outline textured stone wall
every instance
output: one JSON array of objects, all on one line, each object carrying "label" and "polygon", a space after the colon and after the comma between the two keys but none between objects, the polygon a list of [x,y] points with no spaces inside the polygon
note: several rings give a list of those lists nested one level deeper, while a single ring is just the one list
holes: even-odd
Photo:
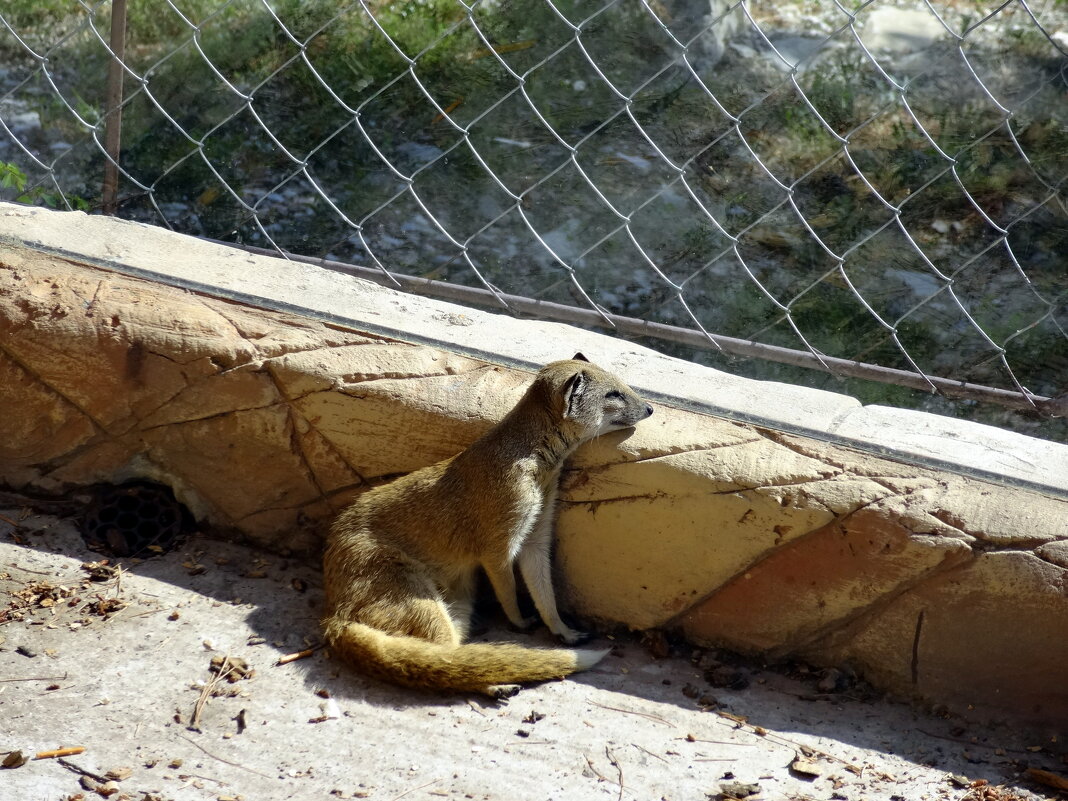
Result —
[{"label": "textured stone wall", "polygon": [[[607,623],[679,629],[694,640],[777,657],[797,656],[832,665],[846,660],[885,688],[980,712],[1058,725],[1068,718],[1068,501],[881,459],[845,448],[659,404],[655,415],[632,432],[616,432],[581,449],[564,475],[558,556],[563,592],[576,614]],[[362,487],[452,455],[500,417],[522,393],[530,374],[428,347],[199,295],[24,249],[0,245],[0,485],[58,493],[86,484],[146,476],[165,483],[203,520],[279,551],[315,554],[325,522]]]}]

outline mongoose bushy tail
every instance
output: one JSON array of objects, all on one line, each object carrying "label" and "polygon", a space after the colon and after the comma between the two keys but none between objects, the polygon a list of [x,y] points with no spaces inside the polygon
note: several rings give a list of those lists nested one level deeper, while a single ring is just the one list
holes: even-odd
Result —
[{"label": "mongoose bushy tail", "polygon": [[389,634],[368,626],[334,617],[324,622],[324,633],[334,652],[368,675],[416,688],[461,691],[483,691],[489,686],[514,684],[555,679],[590,668],[609,652],[604,650],[532,648],[510,643],[463,643],[456,645],[439,643],[416,637]]}]

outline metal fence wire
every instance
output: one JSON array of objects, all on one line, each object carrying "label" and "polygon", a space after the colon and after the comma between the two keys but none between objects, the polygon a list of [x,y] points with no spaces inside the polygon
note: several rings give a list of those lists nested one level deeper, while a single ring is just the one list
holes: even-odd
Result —
[{"label": "metal fence wire", "polygon": [[[805,366],[839,378],[865,378],[966,400],[948,411],[981,418],[989,400],[1019,411],[1007,424],[1059,438],[1068,404],[1068,4],[1063,0],[880,2],[833,0],[400,0],[129,0],[5,0],[0,11],[0,165],[7,197],[68,208],[101,209],[194,234],[321,261],[414,290],[609,329],[708,364],[743,355],[743,373],[795,378]],[[905,391],[884,385],[866,398],[908,402]]]}]

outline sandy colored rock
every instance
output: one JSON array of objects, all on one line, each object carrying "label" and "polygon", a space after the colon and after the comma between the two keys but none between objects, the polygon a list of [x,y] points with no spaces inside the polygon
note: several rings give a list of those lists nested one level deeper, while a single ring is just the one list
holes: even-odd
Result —
[{"label": "sandy colored rock", "polygon": [[[456,454],[480,435],[513,404],[529,377],[487,369],[456,374],[435,374],[405,378],[383,378],[341,385],[334,391],[314,392],[295,399],[291,404],[357,474],[367,479],[410,471]],[[393,346],[400,352],[408,346]],[[359,365],[349,362],[350,370]]]},{"label": "sandy colored rock", "polygon": [[289,410],[282,405],[257,409],[241,410],[188,423],[180,423],[146,430],[142,434],[148,457],[166,473],[182,476],[186,485],[234,526],[240,527],[243,519],[264,509],[291,508],[302,506],[320,495],[303,461],[293,447],[293,432]]},{"label": "sandy colored rock", "polygon": [[[589,615],[642,628],[663,625],[778,544],[826,525],[835,516],[825,507],[808,502],[802,493],[788,492],[768,475],[775,461],[774,445],[759,437],[724,447],[711,446],[706,450],[693,450],[569,473],[563,487],[557,550],[576,605]],[[825,471],[822,463],[784,450],[781,454],[783,482],[793,485],[804,477],[817,481]],[[736,436],[733,425],[709,420],[713,444]],[[625,450],[643,449],[649,435],[636,434],[619,445]]]},{"label": "sandy colored rock", "polygon": [[76,450],[94,435],[94,427],[91,421],[75,407],[0,351],[0,387],[7,387],[5,393],[14,405],[9,409],[19,408],[19,414],[0,413],[0,461],[7,481],[16,485],[23,483],[33,472],[33,466],[46,464],[58,457]]},{"label": "sandy colored rock", "polygon": [[956,708],[971,709],[980,715],[1043,721],[1060,731],[1068,717],[1068,663],[1064,655],[1068,618],[1068,571],[1023,551],[984,552],[968,563],[940,573],[889,600],[884,607],[804,649],[803,653],[833,660],[849,660],[880,685],[892,687],[905,694],[932,699]]},{"label": "sandy colored rock", "polygon": [[746,653],[764,652],[773,657],[796,653],[827,630],[838,628],[871,607],[972,556],[967,544],[951,538],[918,536],[900,523],[886,518],[878,508],[867,507],[780,548],[746,570],[680,618],[681,629],[694,641],[723,644]]},{"label": "sandy colored rock", "polygon": [[321,434],[307,419],[300,415],[295,415],[293,420],[299,451],[310,472],[312,479],[321,492],[329,498],[339,491],[346,491],[363,485],[364,481],[330,441]]},{"label": "sandy colored rock", "polygon": [[172,397],[166,404],[142,417],[138,425],[141,430],[147,432],[157,428],[193,422],[236,411],[263,408],[281,404],[282,398],[270,376],[265,370],[247,366],[243,366],[220,372],[206,374],[201,380],[191,383]]},{"label": "sandy colored rock", "polygon": [[1068,540],[1060,540],[1060,541],[1043,544],[1036,549],[1035,553],[1041,558],[1061,567],[1068,568]]},{"label": "sandy colored rock", "polygon": [[248,345],[254,348],[256,356],[261,359],[273,359],[285,355],[350,345],[371,343],[376,341],[353,331],[322,323],[308,318],[291,315],[281,315],[262,309],[242,305],[210,297],[198,296],[199,301],[225,319]]},{"label": "sandy colored rock", "polygon": [[61,262],[36,263],[31,271],[24,256],[1,252],[10,286],[0,323],[5,353],[23,365],[33,365],[36,378],[110,433],[119,435],[135,424],[139,417],[163,405],[190,382],[250,358],[253,350],[236,335],[231,324],[188,293],[162,287],[146,297],[138,283],[99,271],[73,272]]}]

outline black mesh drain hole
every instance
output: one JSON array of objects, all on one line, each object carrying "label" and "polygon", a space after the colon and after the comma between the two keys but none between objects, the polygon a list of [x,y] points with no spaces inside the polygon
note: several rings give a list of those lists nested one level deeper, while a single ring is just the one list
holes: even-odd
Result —
[{"label": "black mesh drain hole", "polygon": [[189,529],[192,519],[185,507],[176,500],[170,488],[150,482],[131,482],[121,485],[100,487],[83,520],[82,535],[89,549],[109,555],[144,558],[164,553],[174,548]]}]

